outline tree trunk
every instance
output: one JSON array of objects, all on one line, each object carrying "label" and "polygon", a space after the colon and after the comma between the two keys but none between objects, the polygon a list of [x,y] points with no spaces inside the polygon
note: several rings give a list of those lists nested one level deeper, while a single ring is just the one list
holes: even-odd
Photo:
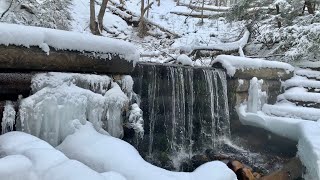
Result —
[{"label": "tree trunk", "polygon": [[204,22],[204,20],[202,19],[204,19],[203,15],[204,11],[204,5],[205,1],[203,0],[202,5],[201,18],[201,24],[205,23]]},{"label": "tree trunk", "polygon": [[[277,18],[277,22],[278,28],[281,28],[282,25],[280,20],[281,19]],[[279,5],[276,5],[276,9],[278,16],[280,13],[280,9]]]},{"label": "tree trunk", "polygon": [[90,29],[92,33],[92,34],[97,35],[99,35],[100,34],[98,30],[98,25],[96,21],[95,12],[95,0],[90,0]]},{"label": "tree trunk", "polygon": [[139,31],[138,34],[139,37],[143,37],[147,34],[148,28],[145,22],[144,16],[147,10],[152,6],[153,2],[152,2],[145,7],[145,3],[144,0],[141,0],[141,6],[140,11],[141,9],[141,15],[140,17],[138,31]]},{"label": "tree trunk", "polygon": [[306,0],[305,3],[305,7],[306,5],[309,14],[314,14],[314,10],[315,12],[314,7],[312,4],[310,0]]},{"label": "tree trunk", "polygon": [[107,5],[108,1],[109,0],[103,0],[101,6],[98,16],[98,28],[100,35],[103,30],[103,20]]}]

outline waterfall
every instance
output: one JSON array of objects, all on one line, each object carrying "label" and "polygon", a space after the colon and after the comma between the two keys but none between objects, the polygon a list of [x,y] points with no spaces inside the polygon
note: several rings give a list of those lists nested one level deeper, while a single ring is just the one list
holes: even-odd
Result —
[{"label": "waterfall", "polygon": [[203,152],[207,149],[212,149],[217,147],[220,139],[226,136],[230,136],[230,131],[227,90],[227,84],[225,72],[221,70],[209,68],[208,69],[178,66],[172,66],[149,64],[138,64],[132,76],[135,82],[134,87],[134,91],[138,93],[141,98],[141,108],[144,112],[145,128],[145,134],[144,139],[140,145],[135,145],[145,157],[161,166],[164,160],[162,160],[167,158],[173,161],[173,165],[177,168],[177,159],[180,161],[185,158],[189,158],[195,153]]}]

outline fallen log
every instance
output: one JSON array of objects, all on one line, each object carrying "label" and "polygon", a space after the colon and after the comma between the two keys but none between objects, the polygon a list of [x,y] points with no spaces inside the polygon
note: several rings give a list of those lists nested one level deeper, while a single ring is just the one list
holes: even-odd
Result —
[{"label": "fallen log", "polygon": [[[189,56],[194,55],[198,52],[201,51],[215,51],[227,53],[227,52],[230,53],[238,52],[238,51],[240,47],[243,48],[247,43],[249,39],[250,33],[247,29],[245,29],[243,35],[238,41],[232,42],[215,44],[204,46],[196,46],[192,47],[192,50]],[[185,49],[187,49],[186,47]]]},{"label": "fallen log", "polygon": [[[122,5],[113,4],[116,6],[108,6],[108,7],[113,14],[117,15],[125,21],[128,23],[126,24],[133,25],[134,27],[138,27],[139,25],[140,15],[136,14],[137,13],[132,12],[127,9]],[[159,29],[164,32],[169,33],[167,34],[171,35],[176,38],[180,37],[182,36],[178,34],[156,23],[146,18],[145,19],[145,23],[150,26],[153,26]],[[96,3],[99,4],[99,2]]]},{"label": "fallen log", "polygon": [[123,20],[127,22],[128,25],[133,25],[134,27],[138,27],[139,23],[139,17],[136,17],[131,14],[130,14],[127,12],[121,10],[114,6],[108,6],[108,9],[114,14],[118,16],[123,19]]},{"label": "fallen log", "polygon": [[202,14],[199,12],[191,12],[193,13],[185,12],[171,11],[170,13],[178,15],[186,16],[196,18],[215,18],[224,17],[225,15],[225,13],[208,13]]},{"label": "fallen log", "polygon": [[[53,50],[55,49],[50,47],[51,50],[49,54],[46,53],[39,48],[33,46],[29,48],[24,47],[20,46],[8,46],[0,45],[0,69],[4,70],[19,71],[48,71],[71,72],[89,73],[110,74],[129,74],[134,68],[134,61],[128,61],[122,58],[121,55],[113,54],[100,54],[92,52],[83,52],[71,51]],[[108,56],[110,60],[102,58],[98,56]]]},{"label": "fallen log", "polygon": [[223,7],[215,6],[205,5],[202,7],[203,6],[192,5],[194,4],[179,3],[179,6],[185,6],[191,8],[189,9],[200,10],[206,10],[211,11],[222,12],[226,12],[230,10],[230,7]]}]

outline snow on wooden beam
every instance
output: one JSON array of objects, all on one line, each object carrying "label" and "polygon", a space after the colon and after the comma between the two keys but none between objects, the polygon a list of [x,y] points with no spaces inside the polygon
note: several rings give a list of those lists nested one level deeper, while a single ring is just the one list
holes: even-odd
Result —
[{"label": "snow on wooden beam", "polygon": [[132,71],[136,62],[139,58],[139,54],[134,45],[128,42],[89,34],[79,33],[36,27],[2,23],[0,23],[0,69],[9,69],[35,71],[52,71],[98,73],[115,73],[126,74]]},{"label": "snow on wooden beam", "polygon": [[133,70],[134,66],[134,61],[128,61],[124,59],[118,55],[110,54],[111,59],[106,59],[95,57],[93,53],[80,53],[76,51],[61,51],[51,50],[49,55],[47,54],[37,47],[32,47],[28,48],[20,46],[8,46],[0,45],[0,69],[6,70],[21,71],[48,71],[71,72],[89,73],[110,74],[128,74]]}]

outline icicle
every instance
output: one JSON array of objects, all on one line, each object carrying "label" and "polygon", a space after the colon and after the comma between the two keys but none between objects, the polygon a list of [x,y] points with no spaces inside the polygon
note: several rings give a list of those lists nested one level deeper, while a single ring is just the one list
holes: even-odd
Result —
[{"label": "icicle", "polygon": [[260,111],[262,107],[265,102],[267,97],[266,92],[263,92],[261,89],[263,82],[263,80],[259,80],[255,77],[253,77],[250,81],[249,93],[248,102],[248,112],[257,113],[257,111]]},{"label": "icicle", "polygon": [[3,114],[1,126],[2,126],[2,134],[12,131],[14,127],[15,121],[16,112],[14,108],[13,103],[10,101],[6,101],[6,105],[5,103]]}]

